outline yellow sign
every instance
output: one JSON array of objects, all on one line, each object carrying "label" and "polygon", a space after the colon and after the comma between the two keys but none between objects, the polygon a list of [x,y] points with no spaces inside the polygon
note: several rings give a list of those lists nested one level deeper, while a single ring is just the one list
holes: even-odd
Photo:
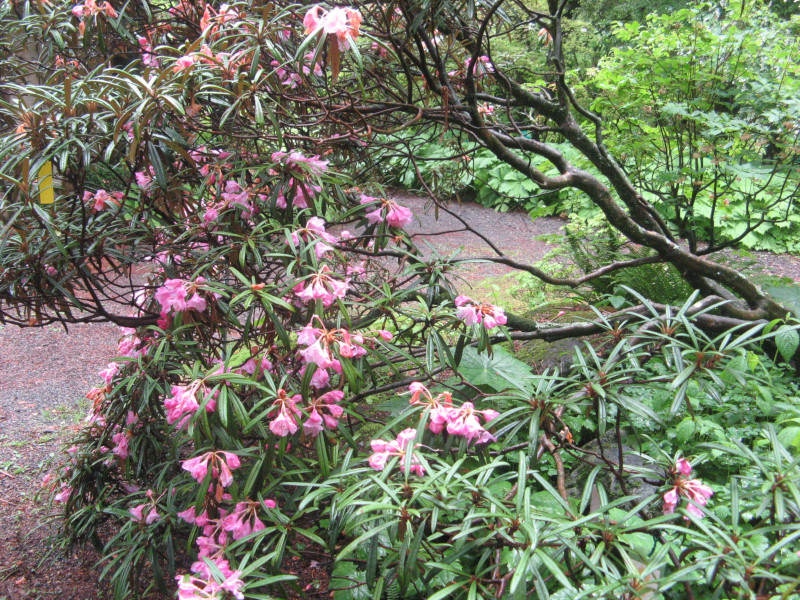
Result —
[{"label": "yellow sign", "polygon": [[53,204],[55,195],[54,195],[52,161],[48,161],[43,164],[38,173],[39,201],[42,204]]}]

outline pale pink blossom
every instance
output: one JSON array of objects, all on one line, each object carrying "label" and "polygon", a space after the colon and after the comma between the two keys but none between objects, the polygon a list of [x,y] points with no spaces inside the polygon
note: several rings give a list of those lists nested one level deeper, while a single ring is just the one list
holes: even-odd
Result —
[{"label": "pale pink blossom", "polygon": [[[379,471],[384,469],[388,460],[393,456],[397,456],[399,458],[398,462],[402,471],[405,471],[405,458],[406,454],[409,450],[409,446],[416,436],[416,430],[410,428],[401,432],[395,440],[387,442],[383,440],[371,440],[371,448],[373,453],[370,457],[368,462],[371,468]],[[424,468],[415,454],[411,460],[411,473],[421,476],[424,475]]]},{"label": "pale pink blossom", "polygon": [[327,12],[317,4],[306,13],[303,23],[306,35],[313,35],[321,31],[325,34],[336,37],[340,50],[345,50],[349,48],[349,43],[359,35],[359,29],[362,21],[362,17],[359,11],[351,8],[336,7]]},{"label": "pale pink blossom", "polygon": [[272,154],[271,159],[274,163],[282,164],[289,173],[295,176],[303,176],[307,175],[318,176],[326,172],[328,168],[328,161],[320,160],[318,156],[307,157],[300,152],[295,150],[288,153],[280,151]]},{"label": "pale pink blossom", "polygon": [[336,279],[331,275],[332,271],[327,265],[323,265],[320,271],[306,279],[297,283],[291,290],[302,300],[305,301],[322,300],[323,306],[327,308],[331,305],[338,299],[342,298],[346,295],[348,288],[348,282]]},{"label": "pale pink blossom", "polygon": [[[200,407],[196,397],[199,390],[205,396],[208,390],[199,379],[187,386],[177,385],[171,387],[171,396],[164,401],[164,405],[167,410],[167,420],[168,424],[175,424],[177,421],[177,428],[182,429],[187,423],[189,419]],[[213,412],[216,406],[216,399],[212,396],[207,399],[205,406],[206,412]]]},{"label": "pale pink blossom", "polygon": [[149,172],[139,171],[135,172],[135,179],[138,187],[144,191],[148,191],[150,189],[154,176],[153,166],[149,167]]},{"label": "pale pink blossom", "polygon": [[117,363],[109,363],[105,369],[101,370],[98,374],[104,381],[108,385],[110,385],[114,377],[119,371]]},{"label": "pale pink blossom", "polygon": [[212,578],[202,578],[190,575],[176,576],[176,580],[178,585],[178,600],[221,600],[225,592],[229,592],[237,600],[243,600],[244,596],[243,592],[244,586],[244,582],[240,579],[241,575],[241,571],[234,571],[227,575],[223,573],[225,579],[222,583],[218,583]]},{"label": "pale pink blossom", "polygon": [[194,310],[201,312],[206,310],[207,304],[198,286],[202,285],[206,281],[203,277],[197,277],[194,282],[179,279],[168,279],[164,283],[155,293],[155,299],[161,304],[163,313],[168,314],[175,312],[181,312],[189,310]]},{"label": "pale pink blossom", "polygon": [[240,461],[237,455],[230,452],[222,451],[217,452],[209,452],[198,457],[192,458],[182,462],[182,469],[188,471],[198,483],[202,483],[211,468],[212,478],[217,479],[223,487],[228,487],[233,481],[232,471],[240,467]]},{"label": "pale pink blossom", "polygon": [[413,220],[413,214],[409,208],[400,205],[390,199],[373,197],[361,194],[360,204],[368,205],[373,210],[369,210],[364,214],[370,224],[377,224],[385,221],[390,227],[406,228]]},{"label": "pale pink blossom", "polygon": [[482,425],[478,417],[482,417],[485,423],[497,418],[499,413],[493,409],[477,410],[471,402],[465,402],[459,407],[454,407],[451,394],[447,392],[443,392],[434,397],[428,388],[419,382],[412,382],[408,388],[412,394],[410,404],[424,407],[428,410],[429,416],[428,429],[434,433],[440,433],[446,428],[449,434],[462,436],[471,442],[484,443],[496,440]]},{"label": "pale pink blossom", "polygon": [[325,253],[333,249],[331,245],[337,243],[336,237],[326,232],[324,220],[318,217],[311,217],[304,227],[298,229],[292,232],[290,237],[293,245],[298,248],[301,240],[307,243],[314,243],[314,248],[317,258],[321,258]]},{"label": "pale pink blossom", "polygon": [[177,59],[173,66],[173,71],[177,73],[184,70],[191,68],[197,61],[198,57],[194,55],[186,55]]},{"label": "pale pink blossom", "polygon": [[70,495],[72,494],[73,488],[65,484],[59,489],[59,491],[53,498],[55,502],[66,503],[69,499]]},{"label": "pale pink blossom", "polygon": [[268,424],[271,432],[280,437],[286,437],[291,434],[293,434],[298,430],[297,417],[301,417],[301,413],[296,404],[302,401],[302,396],[298,394],[289,396],[284,389],[278,389],[277,396],[273,404],[273,409],[277,408],[278,412],[276,417]]},{"label": "pale pink blossom", "polygon": [[504,325],[507,323],[507,318],[502,308],[488,303],[475,303],[471,298],[461,295],[456,298],[455,302],[458,318],[464,320],[467,325],[473,325],[482,324],[487,331],[497,326]]},{"label": "pale pink blossom", "polygon": [[233,511],[221,520],[221,525],[224,530],[232,534],[233,540],[238,540],[251,534],[265,529],[265,524],[258,518],[258,510],[261,505],[258,501],[237,502]]},{"label": "pale pink blossom", "polygon": [[[476,58],[473,67],[473,76],[478,79],[490,73],[494,73],[495,69],[488,56],[483,55]],[[471,58],[469,58],[465,61],[464,66],[465,70],[469,68],[469,63],[471,62]]]},{"label": "pale pink blossom", "polygon": [[159,520],[160,516],[155,505],[152,503],[145,503],[136,506],[130,509],[129,512],[135,520],[149,525]]},{"label": "pale pink blossom", "polygon": [[700,520],[704,517],[701,507],[705,506],[714,492],[710,487],[704,484],[698,479],[689,479],[692,468],[689,462],[682,458],[677,461],[674,472],[675,477],[673,481],[674,486],[663,495],[664,506],[663,510],[664,514],[673,514],[682,496],[689,500],[686,507],[688,512]]},{"label": "pale pink blossom", "polygon": [[[145,66],[158,68],[159,64],[157,59],[153,53],[152,47],[149,41],[146,37],[138,37],[137,41],[139,43],[142,56],[142,61]],[[138,177],[137,180],[137,184],[141,187],[145,187],[138,183]]]},{"label": "pale pink blossom", "polygon": [[112,440],[114,443],[114,447],[112,450],[113,454],[124,460],[129,456],[129,448],[128,443],[129,439],[127,434],[123,432],[118,432],[112,436]]},{"label": "pale pink blossom", "polygon": [[426,407],[429,411],[429,420],[428,427],[430,431],[437,434],[442,432],[450,420],[450,410],[453,406],[451,393],[447,392],[443,392],[434,397],[425,385],[419,382],[412,382],[409,387],[412,394],[410,401],[410,405],[417,405]]},{"label": "pale pink blossom", "polygon": [[474,441],[479,444],[495,441],[495,438],[481,426],[478,416],[479,414],[487,421],[497,416],[497,411],[476,411],[472,402],[465,402],[458,408],[449,409],[447,417],[448,422],[447,427],[448,434],[459,435],[470,441]]},{"label": "pale pink blossom", "polygon": [[110,18],[116,18],[119,16],[109,2],[105,2],[101,5],[97,5],[96,0],[86,0],[83,4],[79,4],[73,7],[71,11],[74,16],[80,18],[94,16],[98,14],[103,14]]},{"label": "pale pink blossom", "polygon": [[99,212],[119,205],[124,196],[124,192],[116,192],[110,193],[101,189],[94,193],[88,191],[84,192],[83,201],[91,205],[94,212]]},{"label": "pale pink blossom", "polygon": [[225,184],[224,191],[221,195],[227,206],[238,204],[245,210],[245,217],[249,217],[255,209],[250,202],[250,197],[249,192],[245,189],[236,181],[228,180]]},{"label": "pale pink blossom", "polygon": [[338,420],[343,413],[343,409],[337,404],[342,400],[344,393],[339,390],[334,390],[326,393],[311,401],[307,409],[309,412],[309,417],[303,425],[305,434],[315,438],[325,427],[334,431],[338,425]]},{"label": "pale pink blossom", "polygon": [[298,344],[308,347],[297,352],[306,363],[314,363],[321,369],[327,369],[332,367],[339,373],[341,368],[333,352],[338,351],[340,356],[348,358],[354,358],[365,355],[367,350],[363,348],[364,338],[360,333],[352,333],[343,328],[327,330],[322,322],[318,319],[321,327],[313,327],[313,320],[298,333]]}]

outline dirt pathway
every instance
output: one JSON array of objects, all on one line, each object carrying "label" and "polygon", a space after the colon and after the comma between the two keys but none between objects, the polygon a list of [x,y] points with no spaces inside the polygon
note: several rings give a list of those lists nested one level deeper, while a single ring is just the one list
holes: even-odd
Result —
[{"label": "dirt pathway", "polygon": [[[25,600],[52,598],[64,600],[86,600],[107,597],[105,586],[97,581],[99,571],[93,567],[99,557],[89,549],[81,549],[66,556],[49,547],[48,537],[55,531],[53,523],[41,520],[48,511],[34,499],[43,474],[41,468],[70,432],[78,428],[89,407],[83,394],[98,381],[96,374],[114,356],[119,329],[112,325],[79,325],[71,327],[69,335],[55,325],[39,329],[20,329],[13,326],[0,326],[0,600]],[[542,218],[532,221],[525,213],[499,214],[473,203],[449,207],[472,227],[492,240],[512,259],[532,263],[541,260],[554,246],[534,239],[538,236],[559,233],[566,221],[554,218]],[[460,252],[459,258],[489,256],[492,249],[480,238],[462,231],[463,225],[457,218],[441,211],[436,221],[434,209],[418,198],[398,197],[398,201],[412,208],[419,219],[410,229],[422,247],[429,243],[444,255]],[[800,257],[762,254],[758,258],[768,272],[800,280]],[[485,263],[468,265],[461,274],[467,288],[487,279],[496,279],[512,271],[508,267]]]}]

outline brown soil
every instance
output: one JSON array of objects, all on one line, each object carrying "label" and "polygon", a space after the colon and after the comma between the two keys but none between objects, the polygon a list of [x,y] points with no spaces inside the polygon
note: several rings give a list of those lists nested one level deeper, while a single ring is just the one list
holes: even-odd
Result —
[{"label": "brown soil", "polygon": [[[96,565],[101,557],[89,548],[74,549],[65,554],[52,546],[51,536],[57,532],[57,522],[45,520],[50,511],[46,504],[35,499],[43,474],[43,467],[84,418],[88,404],[81,400],[88,389],[97,383],[96,373],[114,356],[119,330],[114,325],[72,325],[68,334],[55,325],[32,330],[0,325],[0,600],[44,599],[85,600],[109,597],[107,587],[98,580],[99,570]],[[536,237],[558,233],[566,222],[556,218],[541,218],[533,221],[524,213],[499,214],[474,204],[466,204],[449,207],[478,232],[495,241],[510,258],[529,263],[538,261],[554,247]],[[460,252],[459,258],[479,258],[493,255],[490,246],[474,234],[464,231],[464,225],[453,216],[440,211],[436,221],[434,209],[418,198],[398,197],[401,202],[412,208],[420,220],[409,229],[423,247],[427,241],[444,255]],[[767,273],[800,280],[800,257],[759,253],[757,259]],[[322,597],[318,586],[326,565],[312,562],[287,565],[288,569],[301,575],[301,586],[309,597]],[[465,288],[489,278],[498,278],[512,271],[509,267],[488,263],[472,263],[460,272]]]}]

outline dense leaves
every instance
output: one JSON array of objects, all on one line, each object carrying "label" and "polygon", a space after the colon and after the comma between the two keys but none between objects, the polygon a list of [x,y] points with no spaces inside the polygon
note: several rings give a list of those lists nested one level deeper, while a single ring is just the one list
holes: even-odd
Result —
[{"label": "dense leaves", "polygon": [[[0,315],[21,325],[107,320],[123,326],[117,356],[99,375],[87,421],[49,477],[46,488],[63,509],[63,541],[96,543],[118,599],[149,589],[178,590],[179,598],[262,598],[302,593],[286,565],[291,554],[329,559],[331,590],[336,598],[645,597],[788,597],[796,591],[800,508],[796,388],[764,352],[787,358],[797,350],[797,333],[785,310],[733,269],[710,263],[674,242],[669,223],[648,208],[588,123],[595,122],[556,73],[529,89],[510,81],[490,45],[518,15],[473,2],[319,7],[140,3],[123,7],[82,3],[4,3],[2,114]],[[453,261],[421,253],[404,230],[414,217],[370,181],[349,179],[377,156],[399,160],[396,143],[453,127],[454,159],[499,160],[505,184],[585,196],[653,254],[565,281],[575,287],[630,265],[671,264],[702,293],[674,306],[652,303],[633,288],[624,291],[637,304],[581,324],[526,323],[493,304],[456,294],[448,277]],[[566,371],[537,373],[514,356],[513,338],[599,336],[575,352]],[[559,69],[560,14],[520,8],[538,26],[549,64]],[[770,181],[793,182],[782,156]],[[444,171],[437,186],[446,187],[461,174]]]}]

